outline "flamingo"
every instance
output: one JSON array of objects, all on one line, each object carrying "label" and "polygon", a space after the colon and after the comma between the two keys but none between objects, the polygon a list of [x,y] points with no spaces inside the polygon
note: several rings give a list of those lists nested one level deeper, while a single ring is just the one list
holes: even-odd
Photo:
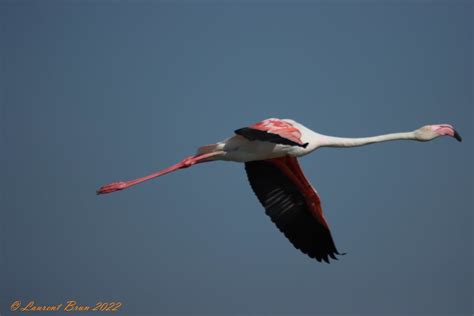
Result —
[{"label": "flamingo", "polygon": [[329,136],[317,133],[291,119],[270,118],[249,126],[235,130],[235,135],[217,143],[198,148],[197,153],[163,170],[135,180],[110,183],[101,187],[96,193],[103,194],[119,191],[174,171],[190,167],[196,164],[218,160],[239,162],[244,163],[249,183],[255,194],[270,218],[295,247],[311,258],[329,263],[330,259],[337,260],[336,255],[344,255],[339,253],[334,242],[327,222],[323,214],[320,197],[304,175],[297,158],[309,154],[321,147],[354,147],[394,140],[412,140],[424,142],[446,135],[462,141],[461,137],[450,124],[427,125],[410,132],[395,133],[363,138],[345,138]]}]

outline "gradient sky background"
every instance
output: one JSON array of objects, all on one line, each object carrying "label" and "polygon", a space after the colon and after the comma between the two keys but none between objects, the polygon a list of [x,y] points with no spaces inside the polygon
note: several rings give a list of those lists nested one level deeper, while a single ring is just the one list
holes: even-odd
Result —
[{"label": "gradient sky background", "polygon": [[[0,314],[10,316],[9,307],[14,300],[34,300],[39,304],[60,304],[71,298],[86,306],[99,301],[123,301],[123,314],[356,314],[472,314],[473,192],[473,1],[415,2],[260,3],[236,2],[229,3],[109,2],[25,2],[4,1],[0,6],[1,32],[1,126]],[[104,183],[138,177],[165,167],[194,152],[197,147],[229,137],[233,130],[269,117],[292,118],[321,133],[352,137],[411,130],[426,124],[452,123],[465,138],[462,144],[446,137],[429,143],[396,142],[351,149],[324,149],[300,160],[304,170],[320,193],[337,247],[348,254],[330,265],[315,262],[297,251],[271,223],[247,183],[242,164],[217,162],[188,169],[116,194],[96,197],[95,190]]]}]

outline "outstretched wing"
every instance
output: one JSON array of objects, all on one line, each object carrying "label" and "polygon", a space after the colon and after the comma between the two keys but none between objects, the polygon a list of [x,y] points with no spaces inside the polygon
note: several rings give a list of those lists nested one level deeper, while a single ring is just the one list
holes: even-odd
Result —
[{"label": "outstretched wing", "polygon": [[329,257],[337,260],[335,254],[340,254],[337,250],[333,240],[327,223],[323,216],[319,197],[304,176],[295,157],[288,157],[248,162],[244,164],[250,184],[257,197],[265,209],[266,213],[277,226],[297,249],[319,261],[323,260],[329,263]]},{"label": "outstretched wing", "polygon": [[299,146],[305,148],[309,144],[301,142],[301,133],[299,129],[288,122],[278,119],[268,119],[247,127],[235,130],[235,133],[244,137],[250,140],[257,140],[270,142],[280,144],[295,146]]}]

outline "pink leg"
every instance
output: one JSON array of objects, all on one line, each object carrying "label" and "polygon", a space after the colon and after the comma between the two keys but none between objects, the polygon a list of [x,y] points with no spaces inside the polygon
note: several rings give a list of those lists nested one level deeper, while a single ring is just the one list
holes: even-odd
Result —
[{"label": "pink leg", "polygon": [[127,181],[123,181],[111,183],[103,186],[96,191],[97,194],[106,194],[125,189],[129,187],[149,180],[171,172],[181,169],[187,168],[195,164],[204,162],[208,161],[207,158],[221,154],[221,152],[214,152],[210,153],[192,156],[186,158],[176,164],[169,167],[160,171],[138,179]]}]

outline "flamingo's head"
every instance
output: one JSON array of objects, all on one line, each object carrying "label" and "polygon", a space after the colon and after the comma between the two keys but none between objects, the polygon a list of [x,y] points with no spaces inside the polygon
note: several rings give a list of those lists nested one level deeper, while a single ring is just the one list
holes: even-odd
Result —
[{"label": "flamingo's head", "polygon": [[454,138],[460,142],[463,140],[462,139],[458,132],[454,129],[452,125],[446,124],[438,124],[434,125],[427,125],[422,127],[415,131],[418,140],[423,141],[428,141],[436,138],[442,136],[450,136]]}]

